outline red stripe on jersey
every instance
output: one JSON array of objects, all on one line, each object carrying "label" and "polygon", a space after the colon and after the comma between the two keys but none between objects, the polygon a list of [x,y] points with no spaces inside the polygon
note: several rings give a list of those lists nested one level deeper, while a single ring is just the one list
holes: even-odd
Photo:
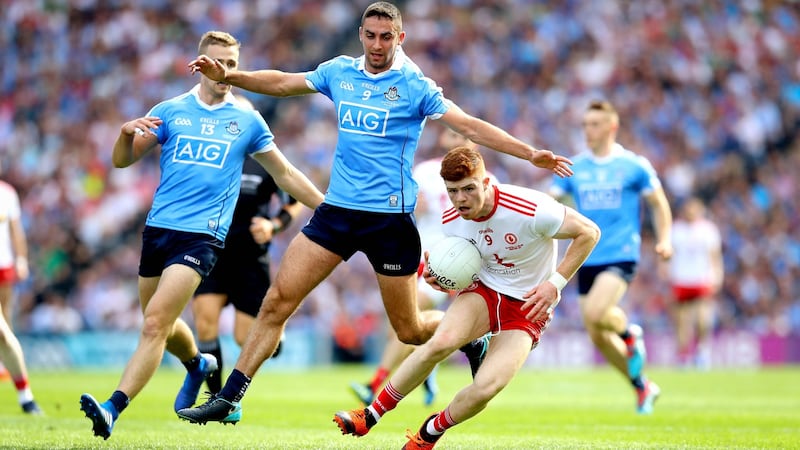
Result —
[{"label": "red stripe on jersey", "polygon": [[444,224],[452,221],[460,217],[460,216],[454,207],[445,211],[442,215],[442,223]]},{"label": "red stripe on jersey", "polygon": [[504,192],[500,192],[498,199],[498,204],[512,210],[531,217],[535,216],[537,205],[534,203],[525,199]]}]

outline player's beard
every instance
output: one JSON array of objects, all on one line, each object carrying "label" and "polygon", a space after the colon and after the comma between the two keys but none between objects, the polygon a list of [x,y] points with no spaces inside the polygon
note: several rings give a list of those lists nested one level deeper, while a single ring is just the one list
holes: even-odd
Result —
[{"label": "player's beard", "polygon": [[222,84],[218,82],[214,82],[210,87],[210,90],[214,98],[219,99],[224,99],[227,94],[231,91],[231,85],[226,84]]},{"label": "player's beard", "polygon": [[372,70],[376,73],[382,72],[392,65],[394,58],[394,51],[391,52],[383,55],[382,54],[382,58],[376,59],[372,57],[372,54],[368,53],[366,56],[366,62]]}]

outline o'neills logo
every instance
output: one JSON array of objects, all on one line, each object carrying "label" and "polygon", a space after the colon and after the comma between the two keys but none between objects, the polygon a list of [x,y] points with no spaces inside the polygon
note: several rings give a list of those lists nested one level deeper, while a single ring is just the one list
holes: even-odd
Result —
[{"label": "o'neills logo", "polygon": [[454,290],[456,285],[455,281],[450,279],[446,276],[437,274],[434,270],[429,267],[429,271],[432,276],[435,277],[437,283],[443,288],[451,290]]},{"label": "o'neills logo", "polygon": [[183,259],[186,261],[187,261],[199,266],[200,265],[200,261],[198,258],[188,255],[184,255]]},{"label": "o'neills logo", "polygon": [[[437,274],[432,268],[428,267],[430,274],[435,278],[437,283],[443,288],[449,290],[458,290],[456,281],[449,278],[443,275]],[[472,281],[474,282],[478,280],[477,274],[472,275]]]}]

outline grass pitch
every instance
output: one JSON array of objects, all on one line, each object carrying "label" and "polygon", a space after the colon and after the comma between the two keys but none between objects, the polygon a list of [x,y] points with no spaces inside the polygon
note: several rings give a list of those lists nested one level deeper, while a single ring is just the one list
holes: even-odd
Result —
[{"label": "grass pitch", "polygon": [[[447,432],[436,448],[449,449],[774,449],[800,448],[800,366],[764,369],[713,371],[704,373],[672,370],[648,370],[649,376],[663,388],[653,416],[635,415],[633,391],[619,375],[604,367],[592,370],[536,370],[527,368],[479,415]],[[331,419],[336,411],[358,406],[347,385],[353,380],[366,380],[373,371],[369,365],[320,366],[304,372],[260,371],[243,402],[243,421],[234,427],[212,423],[202,427],[178,420],[171,406],[184,372],[163,367],[122,415],[108,441],[92,435],[90,422],[79,409],[79,396],[87,391],[103,402],[114,389],[121,371],[97,372],[32,373],[31,382],[37,400],[47,414],[43,419],[22,415],[11,383],[0,383],[0,448],[86,449],[91,448],[114,449],[398,449],[405,443],[405,429],[416,430],[429,413],[444,408],[453,395],[470,380],[468,368],[456,365],[441,366],[437,375],[441,391],[433,407],[423,407],[421,392],[413,392],[364,437],[342,436]]]}]

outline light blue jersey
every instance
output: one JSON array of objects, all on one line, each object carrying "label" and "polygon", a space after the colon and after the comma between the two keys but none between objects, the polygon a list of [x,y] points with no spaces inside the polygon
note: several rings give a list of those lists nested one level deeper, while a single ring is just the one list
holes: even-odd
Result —
[{"label": "light blue jersey", "polygon": [[412,166],[419,139],[427,118],[437,119],[448,110],[448,102],[437,85],[430,79],[425,77],[417,66],[398,48],[391,69],[376,75],[366,72],[363,56],[356,58],[340,56],[323,63],[306,76],[309,86],[331,99],[335,105],[338,121],[338,138],[328,190],[324,202],[338,207],[378,213],[412,213],[415,207],[418,187],[412,176]]},{"label": "light blue jersey", "polygon": [[275,148],[272,134],[267,124],[258,112],[239,105],[231,94],[228,101],[211,106],[201,102],[198,96],[199,86],[195,86],[190,92],[160,103],[152,108],[148,115],[161,118],[164,122],[155,132],[161,145],[160,165],[161,177],[146,223],[150,226],[182,231],[209,234],[221,241],[225,241],[239,193],[242,169],[246,157],[253,153],[269,151]]},{"label": "light blue jersey", "polygon": [[574,199],[577,210],[597,224],[602,232],[600,240],[583,265],[591,266],[622,262],[638,262],[640,257],[641,235],[641,196],[652,192],[661,185],[654,169],[647,159],[615,144],[610,155],[601,159],[587,152],[573,158],[573,167],[574,175],[568,178],[555,177],[551,192],[556,196],[569,195]]}]

